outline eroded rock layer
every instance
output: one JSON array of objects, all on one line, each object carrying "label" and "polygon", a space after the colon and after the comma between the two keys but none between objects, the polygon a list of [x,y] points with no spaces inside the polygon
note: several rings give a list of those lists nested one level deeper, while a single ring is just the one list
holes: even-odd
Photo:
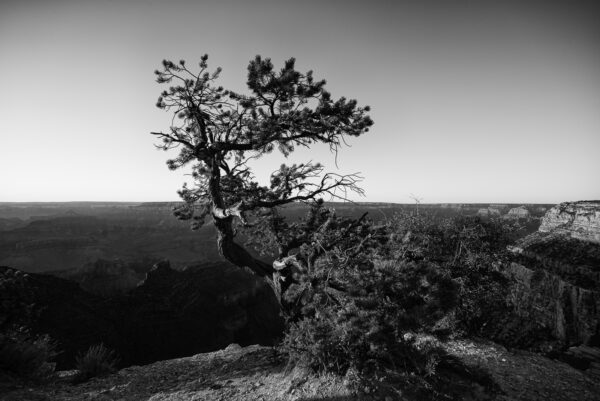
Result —
[{"label": "eroded rock layer", "polygon": [[542,219],[541,225],[539,229],[540,232],[547,232],[562,233],[574,238],[581,240],[600,244],[600,201],[581,201],[577,202],[567,202],[559,204],[548,211]]},{"label": "eroded rock layer", "polygon": [[516,281],[513,294],[517,302],[525,309],[532,311],[533,317],[543,322],[564,345],[600,345],[600,201],[582,201],[562,203],[550,209],[543,218],[539,231],[520,240],[511,249],[516,255],[516,263],[512,263],[507,271]]},{"label": "eroded rock layer", "polygon": [[123,296],[105,299],[83,291],[76,283],[46,275],[27,273],[7,267],[0,267],[0,331],[24,328],[34,334],[47,334],[57,341],[61,352],[57,361],[60,368],[71,366],[77,353],[87,350],[91,345],[102,343],[118,352],[123,365],[139,364],[219,349],[231,343],[271,345],[283,330],[277,302],[269,287],[234,266],[224,263],[218,263],[192,267],[184,271],[174,271],[165,263],[159,263],[148,273],[145,280],[132,292]]}]

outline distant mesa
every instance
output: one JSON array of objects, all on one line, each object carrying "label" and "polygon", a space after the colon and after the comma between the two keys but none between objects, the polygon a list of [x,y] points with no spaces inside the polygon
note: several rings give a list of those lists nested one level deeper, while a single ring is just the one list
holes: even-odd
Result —
[{"label": "distant mesa", "polygon": [[513,208],[508,211],[504,218],[517,220],[522,219],[528,219],[532,216],[531,215],[530,211],[524,206],[518,206],[520,207]]},{"label": "distant mesa", "polygon": [[490,207],[486,208],[480,208],[476,214],[480,217],[488,218],[493,217],[499,217],[501,214],[500,210],[496,208]]}]

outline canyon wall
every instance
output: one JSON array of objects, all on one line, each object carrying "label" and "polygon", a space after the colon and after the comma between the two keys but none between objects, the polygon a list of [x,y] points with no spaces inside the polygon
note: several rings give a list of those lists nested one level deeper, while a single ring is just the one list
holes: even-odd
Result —
[{"label": "canyon wall", "polygon": [[515,261],[506,269],[506,273],[514,279],[513,295],[515,303],[532,312],[537,320],[543,323],[564,346],[581,344],[600,346],[600,201],[583,201],[562,203],[550,209],[545,215],[538,231],[518,241],[515,246],[509,247],[515,255]]},{"label": "canyon wall", "polygon": [[561,233],[580,240],[600,244],[600,201],[580,201],[578,202],[567,202],[559,204],[548,211],[542,219],[541,225],[539,229],[540,232],[548,232]]}]

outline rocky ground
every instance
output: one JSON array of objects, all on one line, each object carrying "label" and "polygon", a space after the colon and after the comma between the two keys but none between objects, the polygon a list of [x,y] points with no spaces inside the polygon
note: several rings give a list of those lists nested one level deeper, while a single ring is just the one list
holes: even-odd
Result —
[{"label": "rocky ground", "polygon": [[455,341],[445,345],[451,353],[458,356],[467,364],[475,368],[480,367],[488,370],[494,380],[505,394],[498,396],[498,400],[507,401],[517,400],[522,401],[530,400],[535,401],[549,400],[556,401],[600,401],[600,378],[576,369],[566,363],[548,358],[534,353],[523,351],[510,351],[501,346],[491,343],[478,343],[470,341]]},{"label": "rocky ground", "polygon": [[[41,385],[24,385],[0,388],[0,399],[5,401],[80,400],[137,400],[166,401],[219,400],[227,401],[268,400],[312,401],[373,400],[378,398],[365,394],[353,395],[343,378],[325,375],[311,376],[290,368],[279,358],[274,348],[257,346],[241,347],[232,344],[225,350],[188,357],[157,362],[149,365],[125,368],[112,375],[75,385],[70,382],[73,372],[61,372],[54,381]],[[511,352],[495,344],[466,341],[455,341],[446,344],[447,349],[462,360],[472,369],[487,369],[504,393],[497,396],[497,400],[551,400],[562,401],[572,400],[585,401],[600,400],[600,381],[564,363],[526,352]],[[394,399],[403,400],[402,395],[399,391]]]}]

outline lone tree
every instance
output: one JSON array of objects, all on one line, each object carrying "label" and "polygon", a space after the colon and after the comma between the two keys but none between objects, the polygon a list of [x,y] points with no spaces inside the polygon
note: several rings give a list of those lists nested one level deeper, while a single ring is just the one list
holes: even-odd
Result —
[{"label": "lone tree", "polygon": [[[277,149],[287,156],[300,146],[308,147],[320,143],[326,144],[336,153],[347,136],[358,136],[368,131],[373,122],[368,115],[369,106],[359,107],[356,101],[342,97],[336,100],[325,89],[325,80],[314,80],[311,70],[304,74],[297,71],[293,57],[277,72],[269,59],[258,56],[249,62],[247,80],[249,94],[240,94],[217,85],[221,67],[209,73],[207,63],[208,55],[203,55],[196,73],[182,59],[179,63],[163,60],[161,70],[155,70],[158,83],[174,85],[161,93],[156,106],[173,114],[171,125],[166,132],[151,132],[163,142],[158,147],[165,150],[178,148],[178,156],[166,162],[172,171],[192,163],[193,188],[184,185],[179,194],[185,203],[174,212],[181,219],[192,219],[192,228],[199,228],[210,215],[218,234],[217,243],[220,254],[230,262],[268,281],[279,299],[301,271],[305,271],[320,253],[334,246],[337,240],[331,236],[314,247],[314,236],[331,224],[335,218],[333,211],[322,208],[322,196],[345,199],[349,191],[363,193],[357,185],[360,178],[357,174],[344,175],[325,173],[322,164],[309,162],[282,166],[271,174],[269,187],[256,182],[247,162]],[[276,262],[270,264],[254,257],[235,240],[238,229],[250,229],[261,238],[262,248],[270,247],[276,250]],[[294,202],[306,202],[314,205],[305,222],[287,224],[277,209]],[[312,244],[312,250],[301,257],[291,251]],[[349,229],[358,223],[346,221],[343,225]]]}]

